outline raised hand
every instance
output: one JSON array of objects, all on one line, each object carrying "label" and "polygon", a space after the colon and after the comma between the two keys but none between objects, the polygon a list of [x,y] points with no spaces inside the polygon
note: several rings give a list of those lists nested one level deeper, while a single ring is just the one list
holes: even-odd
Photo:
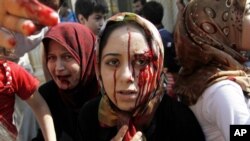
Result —
[{"label": "raised hand", "polygon": [[[52,26],[58,23],[58,14],[50,8],[42,4],[36,0],[0,0],[0,28],[1,26],[0,35],[0,46],[3,47],[7,48],[11,48],[15,46],[15,40],[13,36],[8,31],[20,32],[21,33],[25,35],[30,35],[34,33],[37,30],[36,25],[51,26]],[[7,29],[9,30],[3,30],[3,28]]]}]

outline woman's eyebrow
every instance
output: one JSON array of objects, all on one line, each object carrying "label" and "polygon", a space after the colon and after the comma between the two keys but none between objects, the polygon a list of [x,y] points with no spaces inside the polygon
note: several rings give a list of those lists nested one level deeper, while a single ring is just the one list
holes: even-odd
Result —
[{"label": "woman's eyebrow", "polygon": [[122,56],[120,54],[116,53],[106,53],[108,54],[104,54],[102,58],[103,59],[108,56]]}]

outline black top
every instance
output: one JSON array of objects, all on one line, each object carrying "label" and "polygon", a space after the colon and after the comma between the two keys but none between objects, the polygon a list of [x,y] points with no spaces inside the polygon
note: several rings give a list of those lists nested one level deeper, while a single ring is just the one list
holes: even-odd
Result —
[{"label": "black top", "polygon": [[[164,96],[149,127],[142,132],[146,137],[148,141],[186,141],[184,140],[191,141],[204,141],[205,139],[204,135],[200,126],[197,120],[191,110],[186,106],[172,99],[169,96],[165,95]],[[98,106],[101,98],[98,97],[88,102],[87,102],[81,110],[79,116],[77,133],[78,137],[77,141],[109,141],[115,136],[118,131],[116,127],[112,127],[108,128],[100,127],[98,119]]]},{"label": "black top", "polygon": [[[84,92],[84,91],[81,90],[77,92],[68,94],[66,93],[59,92],[59,90],[57,86],[54,81],[48,81],[50,82],[46,83],[39,88],[39,92],[43,97],[47,103],[52,115],[54,123],[57,139],[59,141],[70,141],[74,140],[74,135],[75,137],[77,119],[79,112],[84,103],[89,99]],[[33,141],[42,141],[44,140],[41,132],[40,130],[37,136]]]}]

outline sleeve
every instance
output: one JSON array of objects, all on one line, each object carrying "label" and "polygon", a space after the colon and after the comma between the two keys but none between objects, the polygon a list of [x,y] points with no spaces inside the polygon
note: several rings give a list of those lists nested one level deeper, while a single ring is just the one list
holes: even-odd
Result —
[{"label": "sleeve", "polygon": [[229,136],[230,125],[235,124],[250,124],[250,115],[249,111],[244,95],[240,86],[234,82],[227,80],[229,82],[226,84],[224,84],[216,88],[216,89],[213,93],[209,95],[208,100],[206,100],[206,102],[204,106],[205,116],[209,119],[206,119],[212,123],[215,123],[222,132],[222,133],[226,140],[230,141],[229,140],[230,134]]},{"label": "sleeve", "polygon": [[27,52],[33,49],[39,45],[44,37],[45,33],[48,31],[48,27],[44,27],[41,31],[34,35],[29,36],[27,37],[20,33],[18,33],[14,32],[13,34],[17,42],[15,49],[15,54],[17,57],[21,57]]},{"label": "sleeve", "polygon": [[12,75],[12,79],[13,87],[16,93],[21,99],[25,100],[29,98],[37,89],[39,85],[39,81],[33,76],[23,68],[17,64],[12,62],[9,62],[9,67],[10,65]]}]

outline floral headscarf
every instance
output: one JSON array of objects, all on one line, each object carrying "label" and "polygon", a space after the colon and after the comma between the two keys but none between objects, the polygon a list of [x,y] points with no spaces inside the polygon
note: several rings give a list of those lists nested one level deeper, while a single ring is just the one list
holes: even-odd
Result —
[{"label": "floral headscarf", "polygon": [[176,26],[175,37],[175,41],[177,56],[182,66],[176,84],[175,91],[180,97],[183,102],[189,105],[195,104],[205,89],[214,83],[225,79],[229,79],[234,81],[240,85],[245,92],[250,92],[248,73],[248,69],[242,64],[246,59],[239,50],[241,49],[242,43],[242,25],[244,16],[249,9],[244,8],[247,6],[246,0],[191,0],[179,18]]},{"label": "floral headscarf", "polygon": [[[140,72],[139,79],[143,84],[139,84],[140,89],[138,101],[140,106],[134,112],[130,113],[125,113],[121,111],[116,107],[112,103],[104,92],[99,107],[98,116],[101,126],[115,127],[120,128],[122,122],[126,124],[130,127],[129,128],[125,136],[124,140],[129,141],[133,137],[137,130],[144,126],[148,124],[152,118],[153,115],[156,108],[160,102],[163,93],[160,89],[161,76],[163,65],[163,47],[160,35],[158,31],[153,24],[152,24],[145,19],[135,14],[131,13],[123,12],[125,13],[119,13],[112,17],[108,19],[102,28],[101,32],[97,41],[96,52],[96,72],[100,86],[102,87],[102,90],[104,90],[103,85],[102,79],[100,73],[100,65],[101,61],[99,59],[101,55],[100,52],[100,44],[103,37],[106,33],[105,30],[113,24],[120,22],[124,22],[126,23],[133,22],[139,25],[144,31],[146,35],[148,40],[148,44],[153,57],[149,67],[153,67],[153,71],[148,70]],[[143,93],[144,90],[148,90],[147,93]]]},{"label": "floral headscarf", "polygon": [[[48,45],[50,40],[53,40],[57,42],[67,49],[69,52],[79,64],[81,69],[81,76],[79,84],[74,89],[65,91],[61,90],[59,91],[66,94],[62,95],[61,95],[63,99],[68,100],[69,98],[68,96],[72,97],[72,95],[78,95],[80,95],[76,96],[75,101],[71,101],[71,105],[72,104],[80,105],[77,107],[81,107],[83,103],[81,102],[84,100],[83,97],[88,98],[95,97],[98,93],[98,84],[95,73],[94,66],[94,50],[95,36],[88,28],[83,25],[78,23],[69,22],[67,23],[61,23],[53,27],[48,31],[43,40],[43,42],[45,50],[45,57],[47,51]],[[46,63],[47,65],[47,59],[48,58],[44,57]],[[79,104],[76,104],[78,100]],[[82,97],[79,99],[79,96]]]}]

